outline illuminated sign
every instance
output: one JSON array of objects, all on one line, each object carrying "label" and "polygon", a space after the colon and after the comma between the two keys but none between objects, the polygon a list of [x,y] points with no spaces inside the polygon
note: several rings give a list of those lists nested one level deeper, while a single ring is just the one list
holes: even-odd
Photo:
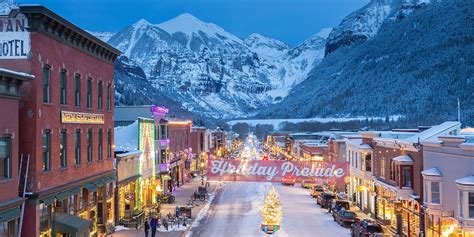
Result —
[{"label": "illuminated sign", "polygon": [[208,160],[207,174],[209,180],[226,181],[238,181],[261,182],[281,182],[289,178],[293,179],[297,182],[316,183],[323,181],[329,183],[346,183],[346,177],[349,175],[348,162],[308,162],[292,161],[270,160],[233,160],[219,159],[217,160]]},{"label": "illuminated sign", "polygon": [[61,121],[62,123],[73,124],[104,124],[104,115],[102,114],[82,113],[79,112],[61,111]]},{"label": "illuminated sign", "polygon": [[153,115],[164,115],[168,113],[169,113],[169,109],[165,107],[153,105],[151,108],[151,111]]},{"label": "illuminated sign", "polygon": [[0,17],[0,59],[27,59],[31,49],[30,40],[30,34],[27,29],[28,29],[28,20],[23,14],[19,14],[13,17],[4,16]]}]

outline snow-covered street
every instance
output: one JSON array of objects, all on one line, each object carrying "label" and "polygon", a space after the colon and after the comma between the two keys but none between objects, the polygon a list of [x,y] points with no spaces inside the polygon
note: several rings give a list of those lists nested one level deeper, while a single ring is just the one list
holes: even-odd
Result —
[{"label": "snow-covered street", "polygon": [[210,207],[209,211],[197,227],[191,229],[189,236],[223,236],[227,237],[258,236],[267,236],[260,229],[261,216],[259,211],[263,204],[264,197],[269,187],[273,184],[279,193],[284,212],[280,230],[272,236],[296,236],[300,237],[311,236],[329,236],[333,237],[346,236],[350,235],[349,230],[342,228],[335,223],[330,215],[326,214],[326,211],[317,206],[314,199],[310,197],[309,190],[299,187],[299,185],[291,186],[284,186],[278,183],[249,183],[241,182],[239,183],[230,183],[219,190]]}]

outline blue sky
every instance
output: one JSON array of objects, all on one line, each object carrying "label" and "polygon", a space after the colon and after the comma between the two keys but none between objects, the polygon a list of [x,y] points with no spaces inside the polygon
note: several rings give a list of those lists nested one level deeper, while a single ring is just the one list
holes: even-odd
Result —
[{"label": "blue sky", "polygon": [[343,17],[366,4],[370,0],[17,0],[18,3],[38,3],[46,6],[72,22],[87,30],[116,32],[142,18],[152,23],[160,23],[183,13],[189,13],[206,22],[213,22],[226,30],[240,37],[244,37],[255,32],[278,39],[293,45],[297,45],[317,32],[322,28],[332,27],[340,23]]}]

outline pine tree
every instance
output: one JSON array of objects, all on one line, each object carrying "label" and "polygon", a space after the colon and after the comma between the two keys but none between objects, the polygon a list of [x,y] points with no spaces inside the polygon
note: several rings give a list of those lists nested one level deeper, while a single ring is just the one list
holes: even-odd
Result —
[{"label": "pine tree", "polygon": [[263,218],[263,224],[270,225],[279,225],[282,219],[283,213],[278,193],[273,186],[272,186],[268,194],[265,199],[264,203],[264,207],[260,211]]}]

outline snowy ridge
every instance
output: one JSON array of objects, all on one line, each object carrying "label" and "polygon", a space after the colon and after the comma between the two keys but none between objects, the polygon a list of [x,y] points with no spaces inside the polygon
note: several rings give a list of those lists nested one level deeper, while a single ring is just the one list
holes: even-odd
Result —
[{"label": "snowy ridge", "polygon": [[0,0],[0,15],[8,15],[12,9],[14,9],[18,8],[18,6],[15,2],[14,0]]},{"label": "snowy ridge", "polygon": [[[308,73],[324,56],[325,35],[326,30],[297,47],[292,49],[289,45],[277,40],[257,34],[253,34],[242,40],[214,24],[204,22],[189,14],[183,14],[160,24],[153,24],[143,19],[115,34],[108,42],[123,52],[125,56],[143,69],[147,81],[160,93],[181,103],[183,107],[191,112],[196,112],[206,117],[220,118],[245,117],[254,115],[261,109],[281,100],[296,85],[306,79]],[[124,102],[132,99],[122,98]]]},{"label": "snowy ridge", "polygon": [[93,35],[97,38],[105,42],[106,42],[116,33],[111,32],[95,31],[88,31],[89,33]]}]

